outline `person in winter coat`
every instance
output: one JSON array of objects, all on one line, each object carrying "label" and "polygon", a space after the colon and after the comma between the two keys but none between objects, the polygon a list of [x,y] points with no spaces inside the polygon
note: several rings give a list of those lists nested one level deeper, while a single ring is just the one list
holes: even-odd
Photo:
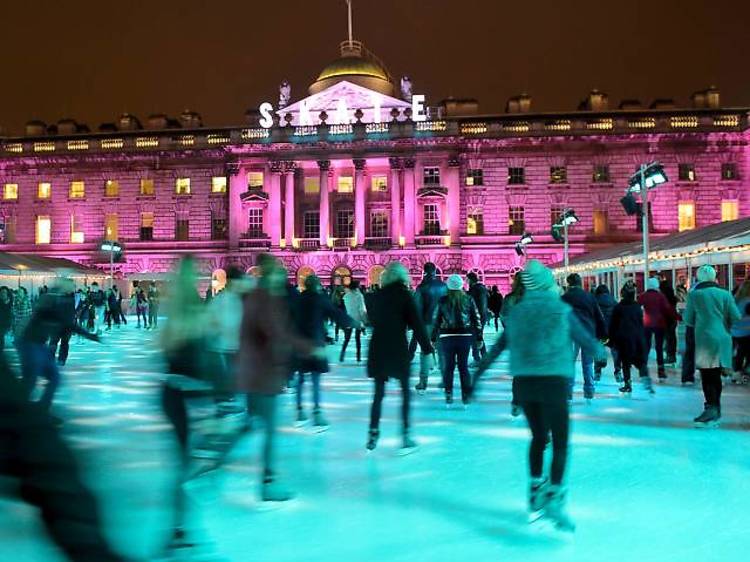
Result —
[{"label": "person in winter coat", "polygon": [[679,317],[679,313],[677,309],[679,302],[674,289],[669,281],[663,279],[660,283],[660,291],[665,297],[675,313],[674,317],[668,321],[665,333],[665,351],[666,355],[665,360],[666,364],[674,365],[677,361],[676,357],[677,353],[677,332]]},{"label": "person in winter coat", "polygon": [[[566,278],[568,289],[562,297],[563,301],[569,304],[573,309],[579,321],[588,332],[590,336],[600,340],[606,339],[606,326],[600,309],[594,296],[582,288],[582,280],[579,274],[573,273]],[[593,358],[585,350],[581,350],[575,343],[574,347],[576,358],[580,351],[583,379],[584,377],[584,398],[588,400],[593,399],[595,391],[593,373]],[[572,393],[575,379],[570,379],[570,387],[569,398],[572,399]]]},{"label": "person in winter coat", "polygon": [[386,382],[390,379],[395,379],[400,383],[402,394],[402,417],[403,439],[401,452],[405,454],[414,450],[416,446],[410,435],[410,394],[409,381],[411,360],[406,335],[407,329],[411,327],[424,355],[429,355],[434,352],[423,319],[413,298],[409,291],[409,274],[401,262],[392,262],[386,268],[381,279],[382,289],[373,295],[372,305],[367,312],[372,326],[372,335],[368,353],[367,375],[374,380],[374,395],[370,416],[369,435],[367,445],[367,450],[375,450],[380,433],[379,427]]},{"label": "person in winter coat", "polygon": [[[552,272],[537,260],[529,260],[521,274],[525,290],[524,296],[510,311],[506,330],[482,361],[476,374],[475,383],[505,348],[510,351],[510,371],[517,383],[516,392],[532,433],[529,455],[530,486],[529,491],[529,509],[534,517],[541,515],[551,519],[558,528],[571,531],[575,528],[564,507],[565,491],[563,485],[569,438],[569,408],[568,403],[569,381],[574,377],[575,357],[572,350],[574,342],[591,357],[602,357],[605,352],[590,330],[584,326],[570,305],[560,298]],[[553,453],[549,479],[544,476],[544,453],[551,432]]]},{"label": "person in winter coat", "polygon": [[[414,297],[419,315],[428,333],[432,333],[435,311],[441,298],[447,294],[447,287],[436,275],[437,269],[434,263],[428,262],[423,265],[424,277],[416,289]],[[420,357],[420,364],[419,381],[415,388],[420,393],[424,393],[427,387],[429,374],[434,364],[433,357],[423,353]],[[414,357],[417,347],[417,337],[413,335],[409,345],[410,358]],[[438,352],[438,364],[443,360]]]},{"label": "person in winter coat", "polygon": [[343,363],[345,357],[345,353],[353,332],[355,333],[356,355],[357,362],[361,362],[361,338],[367,319],[367,311],[365,303],[365,299],[360,289],[360,283],[356,280],[352,280],[344,297],[345,312],[353,320],[356,327],[345,329],[345,335],[340,354],[339,362]]},{"label": "person in winter coat", "polygon": [[6,335],[11,329],[13,322],[13,310],[10,290],[6,286],[0,287],[0,351],[4,350]]},{"label": "person in winter coat", "polygon": [[636,367],[639,372],[644,388],[653,395],[653,387],[647,366],[647,348],[643,320],[643,311],[641,306],[636,300],[636,288],[632,282],[627,282],[621,290],[621,300],[612,311],[609,323],[609,344],[622,366],[624,382],[619,392],[632,393],[631,368]]},{"label": "person in winter coat", "polygon": [[474,361],[479,361],[486,352],[486,348],[483,337],[483,330],[488,321],[488,292],[486,286],[480,282],[475,272],[470,272],[466,275],[469,286],[468,292],[474,301],[480,317],[480,330],[477,334],[472,349],[472,354]]},{"label": "person in winter coat", "polygon": [[17,295],[13,302],[13,332],[16,339],[20,338],[32,314],[32,309],[27,290],[23,287],[19,287]]},{"label": "person in winter coat", "polygon": [[686,325],[694,327],[695,337],[695,365],[700,372],[705,400],[704,412],[693,420],[697,426],[717,425],[721,417],[721,399],[722,383],[721,376],[724,370],[732,368],[732,340],[730,331],[733,324],[742,319],[730,291],[720,288],[716,282],[716,271],[711,265],[703,265],[698,270],[697,276],[698,284],[695,290],[689,293],[684,318]]},{"label": "person in winter coat", "polygon": [[[512,283],[511,291],[504,300],[502,312],[503,315],[502,322],[504,329],[507,329],[507,324],[510,313],[514,306],[520,302],[524,294],[525,290],[523,284],[522,276],[519,272],[514,275]],[[517,385],[515,377],[512,381],[511,416],[514,418],[518,417],[522,412],[521,406],[518,402],[516,388]]]},{"label": "person in winter coat", "polygon": [[[326,321],[330,319],[346,331],[355,327],[360,328],[359,324],[354,322],[341,308],[334,306],[330,298],[323,293],[321,281],[316,275],[309,275],[304,280],[305,291],[298,297],[294,314],[297,333],[321,349],[325,347],[326,327]],[[310,357],[306,354],[296,360],[296,368],[298,372],[297,395],[297,424],[304,424],[308,419],[303,408],[303,391],[305,375],[309,373],[312,381],[314,406],[313,411],[313,425],[318,428],[324,428],[329,425],[322,412],[320,401],[320,379],[322,374],[329,372],[329,365],[326,357]]]},{"label": "person in winter coat", "polygon": [[[606,326],[610,326],[613,311],[617,303],[612,296],[607,285],[601,284],[595,289],[595,297],[598,305],[603,317]],[[621,378],[620,372],[621,368],[615,347],[611,347],[614,370],[615,381],[620,382]],[[601,378],[601,373],[606,363],[599,362],[594,363],[594,380],[598,382]]]},{"label": "person in winter coat", "polygon": [[734,350],[733,373],[732,382],[742,384],[747,379],[747,371],[750,367],[750,280],[745,279],[738,289],[735,297],[735,301],[742,318],[733,324],[731,331],[734,342]]},{"label": "person in winter coat", "polygon": [[265,439],[263,448],[262,495],[263,501],[287,501],[293,496],[278,480],[275,453],[275,444],[277,424],[278,395],[285,389],[292,368],[293,356],[311,355],[319,359],[325,357],[325,349],[317,347],[313,341],[302,337],[297,333],[288,304],[287,273],[278,260],[267,254],[257,261],[261,271],[257,287],[244,298],[242,323],[240,330],[240,348],[237,363],[237,377],[239,390],[248,393],[248,405],[251,413],[262,420],[265,427]]},{"label": "person in winter coat", "polygon": [[659,290],[660,282],[658,278],[651,277],[647,282],[647,290],[639,296],[638,300],[644,310],[644,323],[647,358],[650,353],[652,338],[655,342],[658,376],[660,382],[666,379],[666,374],[664,360],[664,343],[665,333],[670,323],[677,322],[676,312],[667,299]]},{"label": "person in winter coat", "polygon": [[494,319],[494,326],[497,333],[499,330],[499,326],[500,316],[502,312],[503,304],[503,296],[500,292],[497,286],[492,286],[488,299],[488,308]]},{"label": "person in winter coat", "polygon": [[459,371],[463,405],[468,404],[471,391],[471,382],[468,365],[469,354],[476,337],[481,333],[481,319],[473,297],[463,292],[463,281],[460,275],[452,274],[447,281],[448,294],[440,300],[433,323],[432,341],[440,340],[440,351],[443,355],[443,380],[446,403],[449,407],[453,402],[454,371],[457,365]]}]

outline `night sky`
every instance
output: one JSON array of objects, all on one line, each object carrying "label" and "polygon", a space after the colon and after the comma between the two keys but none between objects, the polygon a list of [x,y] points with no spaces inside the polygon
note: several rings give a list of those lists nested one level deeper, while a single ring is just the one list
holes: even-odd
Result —
[{"label": "night sky", "polygon": [[[2,3],[1,14],[3,47],[0,51],[0,125],[6,133],[20,133],[26,120],[34,118],[50,123],[69,116],[94,128],[126,111],[143,118],[159,111],[175,117],[186,107],[200,112],[206,126],[242,124],[244,111],[267,99],[276,104],[278,85],[285,78],[292,84],[292,99],[300,99],[321,69],[338,55],[338,43],[346,38],[345,0],[286,0],[282,2],[247,0],[129,0],[120,2],[96,0],[29,0]],[[750,0],[354,0],[354,34],[384,61],[395,78],[407,73],[412,78],[415,93],[425,93],[431,105],[448,96],[479,98],[482,113],[501,112],[508,97],[526,91],[532,96],[534,111],[572,110],[592,87],[608,92],[612,108],[623,98],[636,98],[648,104],[656,97],[670,97],[685,106],[692,92],[712,84],[720,88],[723,106],[750,106],[750,75],[746,62]]]}]

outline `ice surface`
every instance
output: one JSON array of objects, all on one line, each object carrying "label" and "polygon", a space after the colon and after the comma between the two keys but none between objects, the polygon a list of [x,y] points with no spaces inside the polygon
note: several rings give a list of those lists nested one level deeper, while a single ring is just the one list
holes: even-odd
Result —
[{"label": "ice surface", "polygon": [[[426,396],[414,398],[414,435],[422,448],[413,455],[397,458],[399,394],[394,384],[385,399],[381,444],[373,454],[364,453],[371,387],[363,366],[355,364],[352,348],[345,363],[324,377],[324,407],[331,426],[324,434],[294,427],[293,394],[282,395],[283,425],[279,440],[279,464],[284,480],[299,496],[289,504],[270,506],[258,502],[259,436],[253,434],[241,440],[225,468],[191,483],[192,527],[224,560],[273,562],[538,561],[730,562],[748,560],[750,500],[749,388],[725,386],[722,428],[698,431],[690,421],[703,408],[700,388],[681,388],[674,372],[651,399],[636,386],[632,398],[620,398],[609,367],[590,406],[576,394],[568,478],[570,511],[579,526],[572,541],[535,529],[525,522],[528,432],[522,417],[514,420],[509,415],[510,383],[502,360],[492,372],[492,380],[482,387],[478,402],[465,410],[446,410],[434,376]],[[161,365],[153,341],[156,335],[130,326],[108,336],[104,347],[90,342],[73,344],[56,411],[67,420],[64,430],[86,469],[87,480],[100,498],[108,535],[118,550],[141,559],[150,559],[167,534],[170,484],[175,475],[174,443],[158,408],[157,393]],[[63,559],[47,538],[33,510],[14,500],[0,499],[0,561],[52,562]],[[337,356],[338,346],[330,348],[332,360]]]}]

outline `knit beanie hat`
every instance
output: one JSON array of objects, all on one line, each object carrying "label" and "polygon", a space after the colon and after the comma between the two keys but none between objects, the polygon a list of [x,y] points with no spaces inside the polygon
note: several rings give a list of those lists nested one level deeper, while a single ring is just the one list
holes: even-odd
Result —
[{"label": "knit beanie hat", "polygon": [[525,288],[527,291],[540,290],[547,290],[552,289],[555,285],[555,280],[551,270],[546,267],[538,260],[529,260],[521,274],[521,279]]},{"label": "knit beanie hat", "polygon": [[449,275],[447,282],[447,287],[449,290],[458,291],[463,289],[464,282],[460,275],[456,274]]},{"label": "knit beanie hat", "polygon": [[711,265],[705,264],[698,269],[697,274],[697,280],[699,283],[708,282],[715,282],[717,275],[715,268]]},{"label": "knit beanie hat", "polygon": [[650,277],[647,282],[647,290],[656,290],[658,291],[660,287],[660,282],[658,278],[654,277]]}]

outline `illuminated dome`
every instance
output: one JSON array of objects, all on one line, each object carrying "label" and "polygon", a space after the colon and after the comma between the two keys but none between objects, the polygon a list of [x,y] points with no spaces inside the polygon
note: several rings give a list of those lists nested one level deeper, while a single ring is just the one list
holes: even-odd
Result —
[{"label": "illuminated dome", "polygon": [[308,89],[311,94],[317,93],[340,81],[348,81],[390,96],[394,95],[394,86],[391,76],[381,61],[365,48],[360,41],[343,41],[341,45],[341,56],[323,69],[315,81]]}]

